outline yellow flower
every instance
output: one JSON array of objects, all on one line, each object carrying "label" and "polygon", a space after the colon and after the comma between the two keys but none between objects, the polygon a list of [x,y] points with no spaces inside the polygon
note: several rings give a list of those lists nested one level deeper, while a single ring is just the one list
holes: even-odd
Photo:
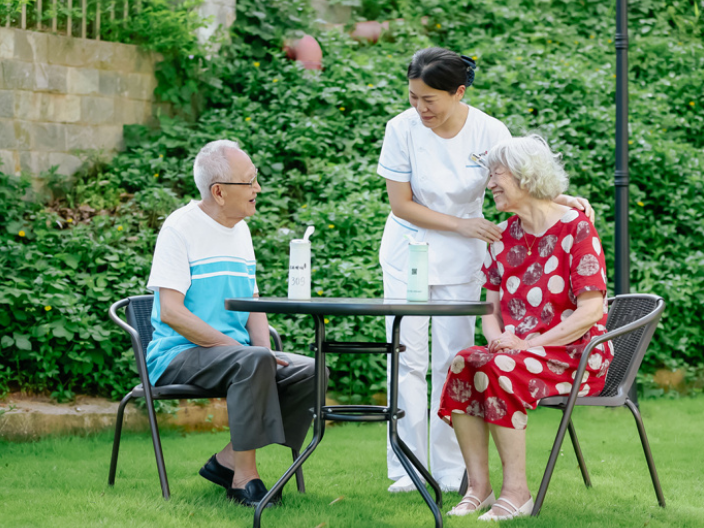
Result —
[{"label": "yellow flower", "polygon": [[589,37],[590,39],[594,39],[595,37],[595,35],[590,35]]},{"label": "yellow flower", "polygon": [[258,67],[256,68],[260,67],[260,63],[259,62],[255,62],[253,63],[254,67]]},{"label": "yellow flower", "polygon": [[19,236],[21,237],[25,237],[25,233],[26,234],[24,230],[20,230],[18,233]]},{"label": "yellow flower", "polygon": [[44,308],[46,312],[47,310],[47,312],[53,309],[52,308],[50,305],[46,305]]},{"label": "yellow flower", "polygon": [[393,57],[390,53],[389,55],[388,53],[387,58],[393,58]]},{"label": "yellow flower", "polygon": [[324,318],[324,323],[327,324],[329,323],[329,319],[328,318]]},{"label": "yellow flower", "polygon": [[694,105],[695,107],[695,102],[693,101],[691,101],[690,100],[689,105],[693,107]]},{"label": "yellow flower", "polygon": [[607,41],[608,44],[611,44],[612,42],[611,38],[610,40],[609,38]]},{"label": "yellow flower", "polygon": [[667,132],[667,128],[663,128],[662,131],[663,132]]},{"label": "yellow flower", "polygon": [[324,290],[319,290],[316,292],[318,296],[322,296],[324,292],[322,291]]},{"label": "yellow flower", "polygon": [[550,44],[552,43],[552,40],[547,40],[547,43]]},{"label": "yellow flower", "polygon": [[339,110],[344,112],[345,111],[345,107],[340,107]]},{"label": "yellow flower", "polygon": [[371,88],[375,87],[374,86],[373,84],[369,83],[367,86]]},{"label": "yellow flower", "polygon": [[279,82],[278,81],[278,78],[275,78],[271,81],[275,83]]},{"label": "yellow flower", "polygon": [[117,225],[117,230],[120,231],[124,230],[123,229],[123,228],[120,224],[118,227]]},{"label": "yellow flower", "polygon": [[160,153],[159,158],[163,158],[164,157],[162,153],[161,155]]},{"label": "yellow flower", "polygon": [[154,175],[154,178],[158,178],[159,176],[158,172],[157,174],[156,172]]},{"label": "yellow flower", "polygon": [[629,140],[628,143],[630,145],[634,144],[633,143],[633,140]]},{"label": "yellow flower", "polygon": [[251,122],[251,117],[249,116],[245,118],[245,121],[249,122],[250,120]]},{"label": "yellow flower", "polygon": [[574,43],[576,45],[580,44],[579,43],[579,41],[575,40]]},{"label": "yellow flower", "polygon": [[303,204],[302,207],[303,209],[307,208],[307,204]]},{"label": "yellow flower", "polygon": [[522,60],[522,56],[520,56],[516,57],[517,62],[518,61],[521,61]]},{"label": "yellow flower", "polygon": [[436,26],[437,29],[440,29],[442,27],[440,23],[437,23]]},{"label": "yellow flower", "polygon": [[476,55],[473,55],[472,58],[475,62],[478,58]]},{"label": "yellow flower", "polygon": [[531,113],[535,110],[532,108],[528,108],[528,112]]},{"label": "yellow flower", "polygon": [[72,223],[73,221],[73,219],[72,218],[68,218],[67,221],[67,223]]},{"label": "yellow flower", "polygon": [[329,224],[328,227],[330,229],[334,229],[335,227],[335,225],[333,224]]},{"label": "yellow flower", "polygon": [[638,201],[637,204],[638,205],[641,207],[644,207],[644,203],[642,201]]},{"label": "yellow flower", "polygon": [[617,75],[615,74],[612,75],[613,78],[617,78]]},{"label": "yellow flower", "polygon": [[313,273],[317,271],[317,268],[314,268],[311,270]]}]

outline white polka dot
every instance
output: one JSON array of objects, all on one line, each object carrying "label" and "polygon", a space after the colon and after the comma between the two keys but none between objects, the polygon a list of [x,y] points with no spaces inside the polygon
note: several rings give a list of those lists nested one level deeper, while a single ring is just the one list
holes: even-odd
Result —
[{"label": "white polka dot", "polygon": [[504,295],[504,291],[503,288],[500,288],[499,292],[500,294],[500,300],[502,300]]},{"label": "white polka dot", "polygon": [[600,269],[601,275],[603,279],[605,283],[606,281],[606,274],[604,269],[602,267],[601,271]]},{"label": "white polka dot", "polygon": [[536,337],[541,335],[541,333],[539,332],[534,332],[529,334],[525,337],[526,342],[527,341],[530,340]]},{"label": "white polka dot", "polygon": [[557,257],[553,255],[548,260],[545,265],[544,270],[545,274],[549,274],[553,272],[557,267],[558,265],[558,261]]},{"label": "white polka dot", "polygon": [[527,349],[527,351],[534,354],[539,356],[544,357],[547,355],[545,350],[543,346],[538,346],[536,347],[532,347]]},{"label": "white polka dot", "polygon": [[568,394],[572,388],[572,384],[568,382],[562,382],[557,384],[556,385],[556,390],[557,388],[559,394]]},{"label": "white polka dot", "polygon": [[495,258],[500,254],[501,254],[504,248],[504,245],[502,241],[496,241],[491,245],[492,251],[493,254]]},{"label": "white polka dot", "polygon": [[464,358],[460,355],[457,355],[453,360],[451,364],[451,371],[455,374],[459,374],[463,370],[465,366],[465,362]]},{"label": "white polka dot", "polygon": [[577,218],[578,218],[579,214],[576,210],[572,209],[566,213],[565,214],[561,219],[562,224],[563,223],[567,223],[571,222]]},{"label": "white polka dot", "polygon": [[492,264],[492,260],[491,256],[489,252],[487,252],[484,259],[484,265],[486,268],[490,268]]},{"label": "white polka dot", "polygon": [[[589,377],[589,372],[585,370],[584,375],[583,373],[582,379],[580,384],[585,383]],[[575,379],[576,374],[576,370],[573,370],[571,374],[572,379]]]},{"label": "white polka dot", "polygon": [[582,388],[578,393],[578,396],[587,396],[587,395],[589,392],[590,388],[588,384],[585,384]]},{"label": "white polka dot", "polygon": [[505,230],[507,226],[507,221],[504,221],[500,223],[496,226],[503,232]]},{"label": "white polka dot", "polygon": [[569,253],[572,247],[573,243],[574,240],[572,235],[568,235],[561,241],[561,245],[563,249],[566,253]]},{"label": "white polka dot", "polygon": [[602,355],[597,353],[592,353],[589,358],[588,361],[589,368],[593,370],[597,370],[601,368],[602,363],[603,359]]},{"label": "white polka dot", "polygon": [[510,394],[513,394],[512,382],[511,382],[510,378],[509,378],[505,376],[500,376],[498,382],[499,380],[499,386],[506,392]]},{"label": "white polka dot", "polygon": [[541,287],[534,287],[528,292],[527,296],[527,300],[533,307],[537,307],[541,304],[543,295]]},{"label": "white polka dot", "polygon": [[501,354],[495,356],[494,362],[498,367],[501,370],[505,372],[510,372],[514,370],[516,364],[514,360],[510,357],[505,355],[499,355]]},{"label": "white polka dot", "polygon": [[507,279],[506,283],[507,289],[509,293],[514,294],[517,290],[520,284],[520,280],[518,277],[512,276]]},{"label": "white polka dot", "polygon": [[482,286],[487,282],[487,279],[486,274],[481,271],[478,271],[476,277],[477,277],[481,287]]},{"label": "white polka dot", "polygon": [[593,239],[592,237],[592,244],[595,251],[597,255],[601,255],[601,244],[598,238],[594,237]]},{"label": "white polka dot", "polygon": [[480,371],[475,373],[474,379],[474,383],[475,387],[478,392],[484,392],[488,388],[489,382],[488,376]]},{"label": "white polka dot", "polygon": [[504,267],[502,263],[497,261],[497,266],[499,274],[499,275],[503,277],[504,273]]},{"label": "white polka dot", "polygon": [[551,293],[556,294],[563,293],[565,286],[565,282],[563,278],[558,275],[555,275],[550,278],[548,282],[548,289]]},{"label": "white polka dot", "polygon": [[599,272],[601,268],[600,264],[596,256],[590,254],[586,254],[581,258],[579,263],[577,267],[577,273],[581,276],[592,276]]},{"label": "white polka dot", "polygon": [[524,361],[526,368],[530,373],[535,374],[541,373],[543,370],[542,364],[538,359],[528,357]]},{"label": "white polka dot", "polygon": [[509,332],[515,335],[515,326],[513,325],[506,325],[505,327],[505,331]]},{"label": "white polka dot", "polygon": [[516,411],[513,415],[511,421],[515,429],[525,429],[527,422],[527,414],[519,411]]},{"label": "white polka dot", "polygon": [[574,313],[574,310],[569,309],[562,312],[561,317],[561,321],[564,321]]}]

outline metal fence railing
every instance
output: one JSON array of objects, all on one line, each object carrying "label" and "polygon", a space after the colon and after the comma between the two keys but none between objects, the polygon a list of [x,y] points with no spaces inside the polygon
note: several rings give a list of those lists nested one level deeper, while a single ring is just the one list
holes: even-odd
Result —
[{"label": "metal fence railing", "polygon": [[0,25],[10,28],[51,32],[57,34],[82,38],[100,40],[107,36],[105,30],[118,24],[126,25],[130,18],[142,10],[142,0],[14,0],[4,3],[0,0]]}]

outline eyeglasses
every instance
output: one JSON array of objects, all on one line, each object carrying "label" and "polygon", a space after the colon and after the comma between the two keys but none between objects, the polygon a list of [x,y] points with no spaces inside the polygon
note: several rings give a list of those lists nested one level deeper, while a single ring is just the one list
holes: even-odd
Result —
[{"label": "eyeglasses", "polygon": [[249,186],[251,189],[256,182],[257,184],[258,174],[258,170],[259,169],[255,168],[255,174],[253,178],[248,182],[214,182],[210,184],[209,188],[216,184],[225,185],[234,185]]}]

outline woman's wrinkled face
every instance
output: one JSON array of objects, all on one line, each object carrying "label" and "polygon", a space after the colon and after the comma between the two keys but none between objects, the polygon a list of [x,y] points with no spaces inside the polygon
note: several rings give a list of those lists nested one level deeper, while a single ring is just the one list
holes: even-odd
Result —
[{"label": "woman's wrinkled face", "polygon": [[491,172],[488,184],[488,188],[492,193],[496,207],[499,211],[508,212],[515,212],[518,205],[530,196],[525,190],[520,188],[516,179],[506,167],[500,165],[493,168]]},{"label": "woman's wrinkled face", "polygon": [[451,94],[447,91],[431,88],[420,79],[411,79],[409,82],[409,99],[410,103],[417,111],[424,125],[429,128],[434,129],[443,126],[453,114],[457,110],[457,106],[461,100],[464,93],[464,87],[461,87],[455,94]]}]

